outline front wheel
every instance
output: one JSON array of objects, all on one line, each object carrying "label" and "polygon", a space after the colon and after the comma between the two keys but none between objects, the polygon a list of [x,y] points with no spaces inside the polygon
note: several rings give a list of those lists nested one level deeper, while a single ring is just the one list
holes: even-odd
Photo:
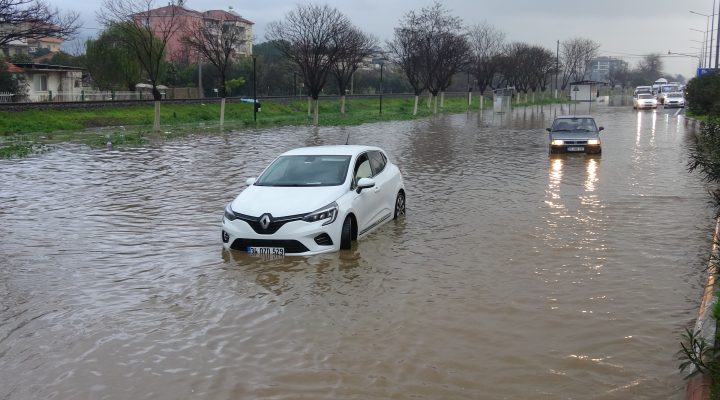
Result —
[{"label": "front wheel", "polygon": [[405,216],[406,211],[405,208],[406,204],[405,203],[405,196],[403,192],[399,192],[396,199],[394,213],[394,219]]},{"label": "front wheel", "polygon": [[350,217],[346,217],[342,227],[341,233],[340,248],[342,250],[346,250],[351,248],[352,236],[352,222]]}]

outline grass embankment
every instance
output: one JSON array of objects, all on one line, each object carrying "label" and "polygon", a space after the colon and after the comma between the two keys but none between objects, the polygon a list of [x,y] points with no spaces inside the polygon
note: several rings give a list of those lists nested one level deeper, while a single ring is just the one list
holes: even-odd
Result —
[{"label": "grass embankment", "polygon": [[[41,151],[54,143],[67,142],[83,143],[92,146],[104,146],[109,142],[115,145],[143,144],[150,139],[165,139],[195,133],[219,133],[219,102],[208,102],[203,104],[180,104],[162,103],[161,108],[161,133],[152,133],[153,106],[148,104],[142,105],[69,109],[54,109],[0,112],[0,157],[24,156]],[[382,103],[383,114],[379,113],[379,98],[347,98],[345,115],[340,113],[340,101],[336,98],[320,100],[319,109],[319,125],[324,126],[340,126],[382,121],[416,119],[432,115],[432,111],[428,108],[426,95],[420,98],[417,116],[412,115],[414,97],[391,97],[385,96]],[[312,122],[307,112],[308,104],[306,97],[295,100],[262,100],[262,110],[257,115],[257,123],[253,118],[252,104],[231,100],[227,100],[225,116],[225,130],[237,130],[249,127],[260,127],[298,125],[308,125]],[[442,113],[462,113],[468,110],[467,97],[445,97]],[[477,111],[480,103],[479,96],[474,96],[470,110]],[[492,100],[486,96],[483,107],[492,107]]]}]

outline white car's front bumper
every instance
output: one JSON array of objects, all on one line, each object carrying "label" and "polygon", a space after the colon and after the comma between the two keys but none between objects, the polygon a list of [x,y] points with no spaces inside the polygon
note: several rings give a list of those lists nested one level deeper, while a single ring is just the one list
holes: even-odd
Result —
[{"label": "white car's front bumper", "polygon": [[300,220],[284,223],[276,232],[267,234],[256,232],[247,221],[239,219],[231,221],[223,216],[222,229],[222,240],[224,248],[246,251],[247,247],[284,247],[286,255],[310,255],[336,251],[340,250],[340,238],[343,219],[337,218],[332,224],[322,225],[326,221],[307,222]]}]

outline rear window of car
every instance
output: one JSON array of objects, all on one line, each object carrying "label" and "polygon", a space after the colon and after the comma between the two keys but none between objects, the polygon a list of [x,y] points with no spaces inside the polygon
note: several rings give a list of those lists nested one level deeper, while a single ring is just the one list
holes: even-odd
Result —
[{"label": "rear window of car", "polygon": [[376,175],[383,171],[386,165],[387,161],[384,155],[379,151],[370,151],[369,154],[370,161],[373,171],[374,175]]}]

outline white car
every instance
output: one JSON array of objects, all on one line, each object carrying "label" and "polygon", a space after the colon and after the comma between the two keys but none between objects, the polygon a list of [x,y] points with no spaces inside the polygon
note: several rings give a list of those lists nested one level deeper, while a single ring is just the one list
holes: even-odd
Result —
[{"label": "white car", "polygon": [[681,108],[685,107],[685,100],[684,96],[682,92],[671,92],[666,94],[664,105],[664,108],[680,107]]},{"label": "white car", "polygon": [[298,148],[281,154],[258,177],[246,180],[248,186],[226,207],[222,223],[222,241],[225,248],[245,251],[254,255],[282,256],[286,254],[309,255],[348,249],[353,241],[364,237],[388,221],[405,215],[405,190],[400,170],[388,158],[385,152],[377,147],[353,145],[339,145]]},{"label": "white car", "polygon": [[652,95],[642,93],[637,95],[637,96],[633,98],[633,109],[656,108],[658,103],[656,98]]}]

